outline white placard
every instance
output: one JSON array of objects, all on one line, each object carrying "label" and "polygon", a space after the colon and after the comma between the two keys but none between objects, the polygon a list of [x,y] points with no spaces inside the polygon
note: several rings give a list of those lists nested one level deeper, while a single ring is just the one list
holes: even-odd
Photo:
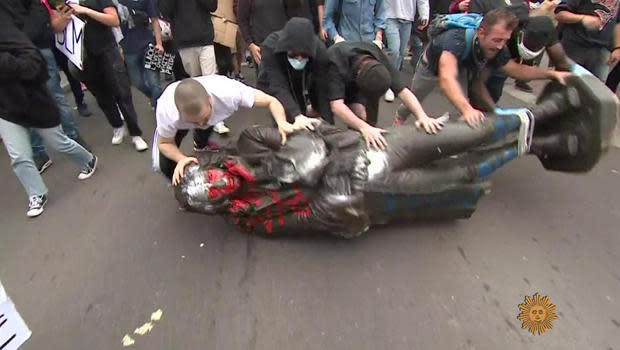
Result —
[{"label": "white placard", "polygon": [[81,71],[83,68],[83,57],[84,27],[85,23],[73,14],[64,31],[56,34],[55,40],[56,46],[62,53],[68,57],[70,61],[76,65]]},{"label": "white placard", "polygon": [[0,312],[0,350],[17,350],[32,334],[19,314],[11,300],[6,297],[1,282],[0,285]]}]

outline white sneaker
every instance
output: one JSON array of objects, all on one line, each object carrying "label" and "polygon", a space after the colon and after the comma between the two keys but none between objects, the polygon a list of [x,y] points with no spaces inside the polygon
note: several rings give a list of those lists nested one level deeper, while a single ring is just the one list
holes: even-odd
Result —
[{"label": "white sneaker", "polygon": [[220,122],[215,125],[213,130],[217,133],[220,134],[225,134],[230,132],[230,129],[223,123],[225,122]]},{"label": "white sneaker", "polygon": [[132,141],[137,151],[140,152],[144,151],[148,149],[148,144],[139,136],[133,136],[132,139]]},{"label": "white sneaker", "polygon": [[113,133],[112,144],[114,145],[118,145],[122,143],[125,135],[124,127],[119,127],[121,128],[115,128],[113,129]]},{"label": "white sneaker", "polygon": [[389,102],[393,102],[395,98],[395,96],[392,90],[390,89],[388,89],[384,97],[385,101]]}]

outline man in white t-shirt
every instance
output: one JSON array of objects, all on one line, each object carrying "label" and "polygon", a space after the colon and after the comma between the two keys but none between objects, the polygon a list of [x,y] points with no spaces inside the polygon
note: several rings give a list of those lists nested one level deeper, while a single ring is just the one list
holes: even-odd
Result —
[{"label": "man in white t-shirt", "polygon": [[204,133],[207,139],[212,132],[214,125],[225,120],[240,108],[268,107],[277,125],[282,137],[282,143],[286,142],[286,135],[296,130],[303,129],[313,130],[313,125],[320,121],[307,118],[297,118],[294,124],[287,123],[284,108],[276,98],[234,80],[218,75],[210,75],[186,79],[169,85],[158,100],[156,113],[157,125],[153,150],[153,165],[156,170],[160,170],[175,185],[181,180],[185,166],[193,162],[198,163],[196,158],[184,154],[179,148],[180,142],[191,128]]}]

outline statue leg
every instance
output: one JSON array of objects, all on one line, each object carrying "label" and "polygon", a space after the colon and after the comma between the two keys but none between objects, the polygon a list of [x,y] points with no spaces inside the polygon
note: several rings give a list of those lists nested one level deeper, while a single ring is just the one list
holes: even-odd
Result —
[{"label": "statue leg", "polygon": [[489,151],[481,154],[472,154],[457,160],[451,159],[426,168],[410,169],[392,173],[383,180],[367,183],[363,190],[365,194],[365,207],[371,218],[372,224],[402,219],[459,218],[469,217],[476,207],[478,199],[487,191],[489,184],[483,180],[500,167],[518,156],[517,145],[512,145],[507,148]]}]

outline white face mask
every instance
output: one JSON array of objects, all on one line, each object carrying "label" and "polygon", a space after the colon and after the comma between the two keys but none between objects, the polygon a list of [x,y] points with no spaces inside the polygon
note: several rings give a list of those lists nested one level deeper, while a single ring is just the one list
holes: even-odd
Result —
[{"label": "white face mask", "polygon": [[296,70],[303,70],[305,67],[309,59],[307,57],[299,59],[295,58],[288,57],[289,64]]},{"label": "white face mask", "polygon": [[532,51],[530,50],[524,45],[523,40],[523,33],[519,33],[517,47],[519,55],[525,60],[531,60],[537,57],[544,51],[545,47],[542,47],[540,50],[536,51]]}]

